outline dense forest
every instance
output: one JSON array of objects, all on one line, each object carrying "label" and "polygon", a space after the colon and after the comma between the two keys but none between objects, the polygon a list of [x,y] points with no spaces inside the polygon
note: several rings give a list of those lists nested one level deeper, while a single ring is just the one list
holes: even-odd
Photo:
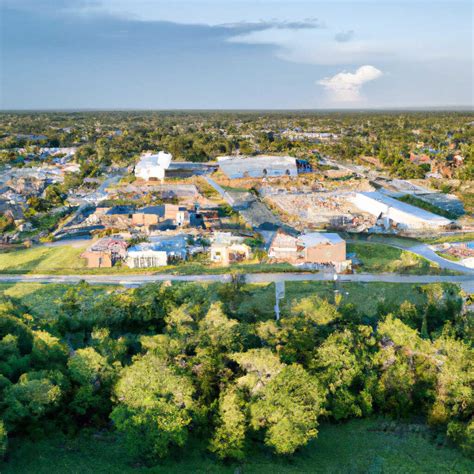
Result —
[{"label": "dense forest", "polygon": [[[148,150],[164,149],[172,153],[176,160],[202,162],[212,160],[219,155],[237,152],[244,154],[267,153],[288,153],[295,156],[313,157],[313,150],[344,160],[357,161],[363,156],[373,156],[395,175],[406,178],[422,178],[426,172],[425,165],[416,165],[409,161],[410,152],[416,149],[442,162],[451,157],[456,150],[464,156],[464,165],[455,172],[460,179],[474,179],[473,114],[467,112],[247,112],[84,112],[0,113],[0,162],[22,164],[22,152],[18,153],[17,149],[23,147],[31,149],[40,146],[62,147],[79,146],[77,157],[82,166],[82,176],[96,176],[113,164],[121,165],[134,163],[138,154]],[[337,134],[338,140],[316,144],[302,140],[291,140],[283,134],[284,130],[316,131]]]},{"label": "dense forest", "polygon": [[474,454],[474,360],[472,348],[472,315],[465,310],[455,285],[430,285],[418,287],[424,303],[407,302],[395,307],[380,301],[375,314],[367,315],[351,304],[343,304],[339,294],[330,302],[313,294],[287,304],[279,321],[259,301],[257,288],[242,284],[237,276],[232,283],[211,285],[185,284],[151,284],[139,288],[103,291],[83,283],[71,287],[51,306],[49,315],[37,316],[34,308],[12,297],[3,297],[0,308],[0,452],[8,457],[9,440],[29,438],[40,439],[59,431],[73,437],[85,428],[112,430],[123,436],[132,455],[149,466],[185,448],[192,438],[205,440],[208,452],[223,461],[244,459],[250,446],[258,446],[279,456],[290,456],[318,436],[318,424],[379,415],[402,419],[420,418],[470,457]]}]

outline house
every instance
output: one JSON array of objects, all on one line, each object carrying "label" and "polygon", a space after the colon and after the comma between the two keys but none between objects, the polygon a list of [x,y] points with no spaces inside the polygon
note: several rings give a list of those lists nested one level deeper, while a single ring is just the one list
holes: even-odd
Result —
[{"label": "house", "polygon": [[95,213],[99,218],[102,224],[109,228],[128,229],[132,222],[132,216],[134,212],[134,208],[131,206],[125,206],[120,205],[107,209],[101,208],[97,208]]},{"label": "house", "polygon": [[165,174],[165,170],[169,168],[172,158],[171,154],[160,151],[158,154],[146,153],[140,157],[140,161],[136,164],[134,172],[136,177],[147,181],[152,180],[164,180]]},{"label": "house", "polygon": [[293,157],[285,156],[258,155],[253,157],[227,156],[217,157],[220,168],[229,179],[247,178],[257,178],[287,176],[296,176],[302,172],[311,172],[311,165],[306,160],[299,160]]},{"label": "house", "polygon": [[279,229],[270,243],[268,254],[269,258],[277,262],[287,262],[291,264],[327,264],[334,265],[338,271],[347,267],[349,263],[346,257],[346,243],[338,234],[332,233],[325,233],[315,232],[302,234],[298,236],[289,234]]},{"label": "house", "polygon": [[151,206],[139,209],[135,211],[132,215],[132,219],[131,224],[134,226],[149,226],[158,224],[164,217],[165,213],[165,205],[159,205],[157,206]]},{"label": "house", "polygon": [[162,236],[150,237],[149,242],[140,243],[128,249],[126,261],[127,265],[131,268],[149,268],[169,265],[172,260],[185,260],[187,257],[187,243],[188,239],[187,235],[181,234],[170,236]]},{"label": "house", "polygon": [[149,228],[161,229],[173,229],[177,227],[182,227],[190,224],[190,213],[187,211],[186,207],[172,204],[164,204],[166,205],[150,206],[145,208],[139,209],[132,214],[131,224],[134,226],[141,226]]},{"label": "house", "polygon": [[86,259],[88,268],[109,268],[115,265],[119,261],[125,260],[126,254],[127,244],[121,237],[105,237],[94,243],[84,252],[80,256]]},{"label": "house", "polygon": [[245,239],[239,236],[235,236],[229,233],[216,232],[214,236],[210,249],[210,260],[215,263],[218,263],[225,266],[230,264],[244,261],[249,259],[251,251],[249,246],[243,243]]}]

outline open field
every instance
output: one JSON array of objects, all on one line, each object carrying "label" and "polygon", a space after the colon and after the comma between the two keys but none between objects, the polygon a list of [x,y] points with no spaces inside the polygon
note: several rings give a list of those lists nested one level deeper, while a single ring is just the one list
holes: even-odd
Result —
[{"label": "open field", "polygon": [[[381,305],[397,308],[402,303],[407,300],[415,304],[421,304],[425,301],[425,297],[420,291],[422,285],[402,283],[357,283],[353,282],[339,283],[320,281],[300,281],[298,282],[287,282],[285,286],[285,296],[281,303],[282,311],[289,310],[295,301],[312,295],[316,295],[333,303],[336,289],[342,295],[342,304],[352,304],[357,307],[358,311],[369,316],[373,316]],[[33,317],[43,319],[52,319],[56,317],[55,311],[64,294],[72,285],[65,284],[16,283],[12,284],[0,283],[0,298],[4,296],[16,299],[20,304],[24,306]],[[244,287],[247,291],[246,298],[239,306],[238,313],[243,316],[254,314],[260,319],[274,318],[275,290],[274,284],[249,284]],[[124,288],[110,285],[98,286],[93,285],[93,289],[98,298],[105,293]],[[216,294],[221,284],[201,283],[208,290],[210,300]],[[177,285],[188,285],[192,283],[173,283]]]},{"label": "open field", "polygon": [[8,461],[0,465],[1,472],[5,474],[33,473],[37,474],[76,473],[84,474],[91,473],[165,473],[169,474],[194,473],[212,473],[233,474],[239,471],[246,474],[345,473],[463,473],[474,472],[474,463],[438,438],[423,425],[398,423],[393,421],[379,420],[357,420],[337,425],[322,424],[317,439],[288,459],[279,458],[267,452],[251,452],[247,459],[240,464],[234,463],[223,464],[203,452],[204,446],[193,440],[182,456],[176,456],[152,468],[136,463],[127,455],[120,438],[116,435],[105,432],[84,433],[73,439],[58,435],[35,442],[17,439],[12,441],[11,457]]},{"label": "open field", "polygon": [[376,273],[385,272],[389,272],[405,274],[442,274],[443,270],[436,264],[411,252],[382,244],[358,243],[347,244],[347,253],[354,253],[362,265],[357,270],[364,272]]}]

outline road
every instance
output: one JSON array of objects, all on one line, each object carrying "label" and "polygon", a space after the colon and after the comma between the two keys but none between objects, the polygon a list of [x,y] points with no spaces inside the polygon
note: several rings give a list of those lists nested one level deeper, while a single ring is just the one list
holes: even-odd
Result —
[{"label": "road", "polygon": [[393,236],[373,235],[368,239],[347,239],[347,242],[352,243],[365,243],[386,245],[404,250],[409,251],[430,261],[439,265],[440,268],[459,272],[474,275],[474,269],[465,266],[453,261],[448,260],[439,256],[429,245],[421,242],[413,243],[408,241],[404,243],[402,239],[391,237]]},{"label": "road", "polygon": [[[0,283],[37,283],[48,284],[52,283],[75,284],[83,280],[91,284],[106,284],[130,286],[138,286],[148,283],[167,281],[208,282],[231,282],[232,274],[214,275],[201,274],[197,275],[177,275],[165,274],[143,275],[21,275],[12,275],[0,274]],[[388,274],[361,274],[338,275],[338,282],[347,282],[370,283],[375,282],[420,284],[437,283],[459,283],[468,293],[474,293],[474,276],[470,275],[445,276],[439,275],[410,275]],[[289,272],[285,273],[266,273],[242,274],[247,283],[267,283],[295,281],[334,281],[334,273],[328,272],[314,273]]]}]

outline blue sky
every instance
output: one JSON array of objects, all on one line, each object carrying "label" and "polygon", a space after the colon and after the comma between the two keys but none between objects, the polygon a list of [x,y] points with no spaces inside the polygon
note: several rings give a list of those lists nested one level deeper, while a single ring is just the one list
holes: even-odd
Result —
[{"label": "blue sky", "polygon": [[135,108],[151,109],[230,108],[271,109],[294,108],[349,108],[473,106],[473,70],[472,3],[468,1],[355,1],[201,0],[0,0],[1,28],[0,107],[4,109]]}]

